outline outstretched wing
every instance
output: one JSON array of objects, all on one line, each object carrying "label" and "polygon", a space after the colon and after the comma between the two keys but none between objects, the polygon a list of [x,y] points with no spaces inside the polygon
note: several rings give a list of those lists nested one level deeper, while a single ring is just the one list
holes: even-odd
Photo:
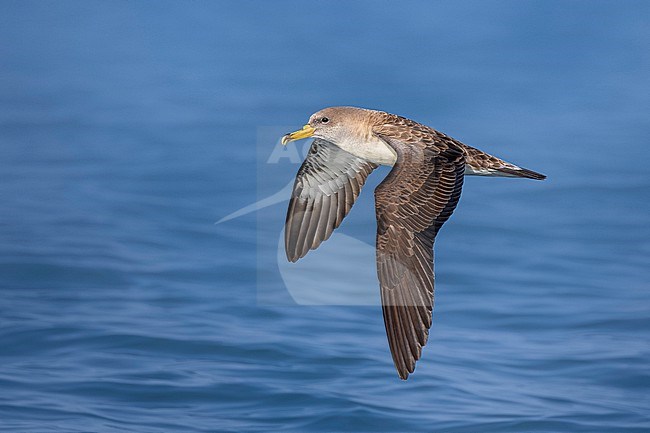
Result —
[{"label": "outstretched wing", "polygon": [[397,162],[386,178],[375,190],[377,223],[377,266],[385,325],[392,357],[400,378],[405,379],[412,373],[426,343],[432,320],[434,293],[433,246],[437,232],[454,211],[460,196],[464,177],[465,159],[462,150],[453,140],[446,137],[401,136],[396,138],[378,133],[376,134],[397,152]]},{"label": "outstretched wing", "polygon": [[285,229],[285,247],[288,260],[294,262],[306,255],[310,249],[315,249],[330,236],[349,212],[368,176],[378,166],[370,162],[355,156],[322,139],[315,139],[304,162],[297,173],[287,214]]}]

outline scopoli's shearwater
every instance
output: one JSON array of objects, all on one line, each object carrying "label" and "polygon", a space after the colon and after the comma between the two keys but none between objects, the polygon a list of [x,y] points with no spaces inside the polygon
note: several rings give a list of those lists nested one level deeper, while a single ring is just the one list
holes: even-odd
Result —
[{"label": "scopoli's shearwater", "polygon": [[377,225],[376,257],[385,325],[392,357],[400,379],[407,379],[426,344],[432,320],[434,292],[433,248],[436,233],[452,214],[460,197],[464,175],[500,176],[545,179],[544,175],[512,164],[464,144],[434,129],[403,117],[384,112],[353,107],[330,107],[313,114],[302,129],[283,136],[282,143],[310,137],[316,137],[296,177],[288,210],[285,231],[285,246],[288,259],[294,263],[329,237],[350,210],[369,174],[380,164],[394,167],[375,190],[375,201]]}]

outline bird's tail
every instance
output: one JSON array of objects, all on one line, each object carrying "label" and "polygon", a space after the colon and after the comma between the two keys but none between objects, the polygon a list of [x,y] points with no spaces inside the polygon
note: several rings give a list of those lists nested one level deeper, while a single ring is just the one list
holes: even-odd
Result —
[{"label": "bird's tail", "polygon": [[466,159],[466,166],[465,175],[472,175],[528,178],[538,180],[542,180],[547,177],[540,173],[512,164],[493,156],[472,147],[465,145],[463,147]]}]

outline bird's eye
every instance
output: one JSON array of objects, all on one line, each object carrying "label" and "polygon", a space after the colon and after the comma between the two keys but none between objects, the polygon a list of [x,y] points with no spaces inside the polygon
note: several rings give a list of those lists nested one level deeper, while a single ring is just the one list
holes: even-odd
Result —
[{"label": "bird's eye", "polygon": [[325,117],[324,117],[322,118],[321,119],[321,123],[327,123],[329,122],[329,118]]}]

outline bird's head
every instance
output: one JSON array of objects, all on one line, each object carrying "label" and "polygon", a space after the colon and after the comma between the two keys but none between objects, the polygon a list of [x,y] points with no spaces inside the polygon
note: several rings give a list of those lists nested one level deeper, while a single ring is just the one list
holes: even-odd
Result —
[{"label": "bird's head", "polygon": [[365,133],[360,128],[368,122],[358,122],[358,120],[363,120],[370,115],[371,110],[369,110],[353,107],[328,107],[313,114],[306,125],[300,130],[286,134],[282,139],[282,144],[286,144],[292,141],[311,137],[320,138],[335,143],[339,142],[346,137],[358,135]]}]

